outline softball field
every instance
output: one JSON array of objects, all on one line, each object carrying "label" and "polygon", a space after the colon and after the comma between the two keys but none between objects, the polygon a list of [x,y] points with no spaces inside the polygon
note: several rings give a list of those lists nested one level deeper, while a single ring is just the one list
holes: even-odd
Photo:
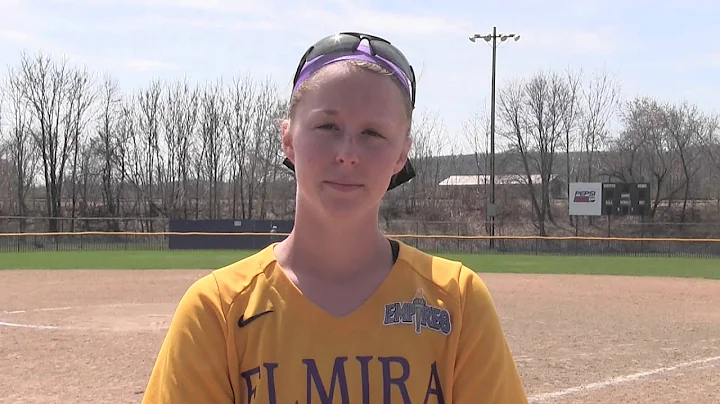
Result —
[{"label": "softball field", "polygon": [[[481,273],[494,297],[531,403],[719,403],[720,397],[720,280],[662,277]],[[176,304],[187,287],[210,270],[28,270],[0,270],[0,403],[139,403],[157,352]]]}]

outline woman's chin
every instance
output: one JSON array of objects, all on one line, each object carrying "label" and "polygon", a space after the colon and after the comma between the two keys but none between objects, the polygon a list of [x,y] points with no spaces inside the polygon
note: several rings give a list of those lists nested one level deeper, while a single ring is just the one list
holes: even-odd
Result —
[{"label": "woman's chin", "polygon": [[326,216],[338,221],[351,221],[358,218],[365,217],[372,209],[378,205],[378,202],[370,200],[366,194],[355,198],[343,198],[331,195],[322,195],[318,205],[321,210],[322,215]]},{"label": "woman's chin", "polygon": [[323,222],[326,218],[331,222],[340,221],[344,222],[361,220],[369,215],[376,213],[383,195],[374,195],[367,186],[351,187],[336,186],[332,184],[323,183],[312,193],[305,194],[305,198],[308,205],[313,207],[314,215],[318,219],[323,218]]}]

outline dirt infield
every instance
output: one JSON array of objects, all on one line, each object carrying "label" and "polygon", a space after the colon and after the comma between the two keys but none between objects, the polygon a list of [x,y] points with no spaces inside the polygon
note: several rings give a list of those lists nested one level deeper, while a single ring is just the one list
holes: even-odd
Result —
[{"label": "dirt infield", "polygon": [[[531,402],[540,403],[720,403],[720,305],[720,281],[651,278],[484,274],[484,279],[493,294]],[[139,403],[156,354],[177,301],[189,284],[209,271],[27,271],[0,271],[0,403]]]}]

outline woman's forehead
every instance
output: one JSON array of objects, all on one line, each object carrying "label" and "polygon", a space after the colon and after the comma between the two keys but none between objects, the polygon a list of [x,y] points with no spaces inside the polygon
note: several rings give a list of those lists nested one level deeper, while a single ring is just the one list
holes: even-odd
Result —
[{"label": "woman's forehead", "polygon": [[305,100],[313,104],[330,104],[319,107],[314,105],[312,109],[321,108],[330,110],[357,105],[403,112],[405,108],[405,95],[399,87],[393,82],[391,77],[362,69],[350,68],[343,66],[328,66],[316,76],[312,78],[313,82],[309,87]]}]

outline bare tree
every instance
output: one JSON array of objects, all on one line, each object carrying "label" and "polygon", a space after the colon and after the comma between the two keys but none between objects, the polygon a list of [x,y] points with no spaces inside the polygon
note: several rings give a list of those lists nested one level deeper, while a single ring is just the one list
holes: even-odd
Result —
[{"label": "bare tree", "polygon": [[[672,199],[677,192],[684,188],[683,184],[678,186],[670,181],[674,169],[678,163],[678,157],[674,150],[674,145],[666,130],[663,106],[655,100],[644,97],[639,97],[625,105],[621,113],[624,129],[618,140],[617,145],[634,145],[633,154],[622,159],[621,181],[642,181],[650,178],[655,194],[650,216],[655,217],[660,202],[664,199]],[[624,175],[632,171],[633,175],[629,178]],[[614,176],[619,173],[613,172]]]},{"label": "bare tree", "polygon": [[[415,112],[410,133],[412,144],[409,155],[415,169],[417,176],[408,183],[392,190],[383,198],[380,214],[385,223],[385,228],[390,229],[391,221],[399,218],[404,215],[411,215],[423,221],[424,226],[428,222],[439,221],[452,214],[452,208],[453,196],[444,191],[455,187],[443,187],[439,184],[450,174],[456,174],[458,159],[454,156],[459,145],[449,137],[444,124],[437,111],[424,109]],[[411,231],[420,231],[417,227]]]},{"label": "bare tree", "polygon": [[688,203],[701,192],[701,181],[706,181],[712,178],[712,169],[707,167],[706,161],[712,161],[712,150],[713,136],[719,126],[716,118],[700,112],[698,108],[684,103],[679,104],[663,103],[647,97],[639,97],[624,105],[622,113],[624,128],[619,138],[612,145],[605,160],[606,173],[612,177],[625,182],[649,181],[654,192],[651,216],[656,218],[661,202],[667,202],[663,215],[671,209],[678,196],[682,195],[681,221],[686,221]]},{"label": "bare tree", "polygon": [[708,170],[711,174],[708,176],[711,183],[714,183],[714,191],[712,196],[716,199],[719,211],[720,209],[720,124],[718,121],[718,117],[713,117],[714,129],[711,134],[708,142],[706,155],[708,156],[708,160],[712,163]]},{"label": "bare tree", "polygon": [[[23,57],[20,63],[11,67],[0,93],[0,177],[1,209],[21,216],[78,217],[98,215],[112,218],[95,224],[111,230],[120,230],[123,215],[153,218],[272,218],[292,216],[295,181],[282,163],[279,122],[288,115],[287,100],[280,97],[271,79],[256,81],[249,73],[225,82],[192,83],[186,79],[168,83],[156,79],[134,93],[122,94],[118,82],[107,75],[97,88],[87,71],[41,54]],[[627,182],[650,181],[653,192],[652,216],[683,221],[698,220],[698,199],[717,198],[720,207],[720,144],[718,119],[687,103],[664,103],[642,96],[618,107],[619,87],[615,77],[602,70],[584,78],[582,71],[543,72],[509,83],[499,94],[497,134],[506,150],[498,153],[496,167],[500,210],[496,219],[526,220],[520,214],[532,211],[532,219],[539,235],[551,233],[550,223],[559,215],[552,200],[562,193],[553,182],[558,173],[569,181],[597,181],[600,176]],[[458,155],[456,136],[450,136],[436,111],[417,111],[411,130],[414,144],[410,155],[419,174],[412,182],[390,192],[384,199],[381,214],[387,225],[394,219],[479,222],[487,191],[489,118],[481,111],[463,123],[462,134],[470,148],[470,155]],[[454,174],[477,174],[480,179],[475,187],[442,187],[441,181]],[[613,137],[611,125],[618,112],[622,129]],[[37,190],[45,192],[45,205],[30,198]],[[157,219],[142,222],[141,228],[156,231]],[[520,193],[513,192],[512,174],[522,182]],[[50,231],[59,231],[59,220],[50,221]],[[71,223],[89,227],[84,220]],[[441,231],[456,231],[457,226]]]},{"label": "bare tree", "polygon": [[[559,74],[540,72],[528,80],[522,80],[512,83],[500,92],[498,114],[500,122],[503,126],[499,133],[510,142],[510,148],[521,160],[528,192],[532,204],[536,225],[540,235],[546,235],[546,220],[554,221],[550,207],[550,182],[554,172],[554,162],[557,150],[562,143],[563,116],[565,117],[572,101],[571,93],[565,80]],[[540,175],[540,184],[534,184],[533,175]]]},{"label": "bare tree", "polygon": [[[103,215],[107,217],[118,217],[120,213],[120,187],[125,173],[120,173],[120,168],[124,162],[123,153],[126,148],[125,140],[119,137],[120,115],[123,100],[117,81],[108,76],[103,79],[99,104],[99,110],[96,129],[97,137],[95,141],[97,152],[102,162],[101,175],[101,195],[103,207]],[[107,223],[109,228],[114,231],[119,231],[119,221],[112,220]]]},{"label": "bare tree", "polygon": [[[91,75],[85,70],[74,70],[69,77],[68,98],[68,108],[64,119],[66,123],[65,128],[66,133],[65,137],[71,139],[73,155],[71,182],[71,210],[70,217],[75,218],[78,202],[78,175],[83,176],[83,184],[81,188],[83,205],[87,205],[87,189],[91,173],[90,168],[91,147],[86,143],[86,128],[90,119],[90,111],[96,97],[94,90]],[[74,219],[71,223],[71,231],[74,231],[75,222]],[[85,215],[86,211],[80,214]]]},{"label": "bare tree", "polygon": [[[472,155],[474,166],[473,174],[477,176],[478,180],[478,187],[470,187],[470,191],[462,192],[460,198],[462,201],[462,208],[467,211],[472,210],[476,210],[480,207],[485,214],[489,194],[488,189],[489,183],[485,180],[490,171],[489,144],[490,129],[489,116],[476,112],[462,124],[462,131],[463,135],[470,147],[470,151]],[[490,228],[486,226],[488,233]],[[483,110],[488,111],[485,107]]]},{"label": "bare tree", "polygon": [[599,71],[594,74],[587,86],[583,88],[582,97],[583,109],[581,143],[581,147],[585,157],[586,176],[584,180],[595,181],[593,170],[596,166],[594,159],[599,150],[605,146],[609,135],[608,124],[617,111],[620,89],[615,77],[604,71]]},{"label": "bare tree", "polygon": [[0,215],[5,216],[7,211],[13,211],[14,209],[12,196],[15,193],[11,183],[12,181],[12,168],[10,164],[9,152],[9,141],[5,137],[5,133],[2,129],[2,118],[0,114],[0,196]]},{"label": "bare tree", "polygon": [[[280,117],[278,109],[278,100],[277,91],[270,80],[266,79],[260,85],[256,94],[255,103],[256,107],[253,125],[254,132],[252,137],[253,147],[249,161],[250,183],[248,183],[248,212],[250,216],[265,219],[267,215],[268,190],[270,185],[268,181],[273,177],[279,166],[280,144],[277,140],[278,127],[276,122]],[[259,205],[258,215],[253,216],[253,207]]]},{"label": "bare tree", "polygon": [[10,140],[6,138],[5,124],[3,115],[5,104],[5,99],[4,88],[0,87],[0,195],[7,195],[7,199],[0,197],[0,215],[4,215],[4,209],[13,210],[13,203],[11,195],[14,193],[11,183],[12,174],[12,170],[10,166],[9,149]]},{"label": "bare tree", "polygon": [[[159,81],[153,81],[147,88],[140,91],[135,98],[137,123],[133,134],[130,161],[133,163],[132,172],[133,181],[135,185],[139,202],[145,206],[143,216],[148,217],[155,217],[159,212],[156,197],[157,193],[156,189],[157,175],[155,175],[156,157],[159,152],[159,137],[162,114],[162,105],[161,98],[163,91]],[[143,223],[149,231],[153,231],[154,222],[150,220]]]},{"label": "bare tree", "polygon": [[[582,86],[578,99],[579,113],[578,117],[579,133],[577,137],[579,148],[582,153],[584,169],[577,166],[577,179],[582,178],[586,181],[596,181],[595,175],[598,170],[597,153],[607,146],[609,135],[608,126],[618,108],[620,88],[614,76],[605,71],[595,71],[590,78],[585,86]],[[593,217],[588,217],[588,223],[593,224]],[[585,175],[580,174],[584,171]]]},{"label": "bare tree", "polygon": [[[410,189],[412,193],[411,204],[417,201],[432,201],[439,195],[439,183],[444,179],[443,174],[449,170],[444,165],[450,159],[440,159],[442,152],[446,147],[449,141],[446,129],[437,111],[422,110],[417,117],[413,119],[411,134],[413,143],[410,156],[418,168],[422,170],[422,175],[411,183]],[[415,209],[412,204],[409,209]]]},{"label": "bare tree", "polygon": [[[118,217],[121,217],[124,213],[122,201],[129,198],[129,194],[133,188],[127,186],[131,176],[131,172],[132,162],[130,161],[133,155],[132,142],[136,137],[136,127],[135,110],[132,104],[133,99],[124,98],[118,111],[119,115],[116,127],[116,142],[114,155],[117,168],[116,172],[117,184],[116,196]],[[136,186],[133,190],[137,190]]]},{"label": "bare tree", "polygon": [[282,151],[280,134],[282,120],[287,114],[289,104],[283,100],[282,101],[276,92],[273,96],[274,100],[274,106],[267,122],[263,130],[267,159],[266,161],[268,173],[263,198],[265,209],[262,217],[267,218],[270,213],[273,218],[277,217],[277,203],[281,203],[282,212],[287,211],[287,206],[282,207],[283,200],[287,197],[289,188],[279,181],[288,179],[286,168],[281,164],[284,157]]},{"label": "bare tree", "polygon": [[182,80],[174,83],[165,94],[165,101],[163,109],[163,121],[161,142],[156,150],[156,171],[162,196],[162,213],[169,218],[176,218],[180,216],[180,209],[184,212],[183,217],[187,217],[188,207],[186,193],[189,189],[190,151],[196,138],[199,104],[199,93],[197,89],[191,87],[187,80]]},{"label": "bare tree", "polygon": [[232,196],[232,218],[247,218],[248,214],[246,208],[245,191],[248,174],[246,163],[249,156],[249,146],[253,128],[253,123],[256,106],[254,102],[257,91],[256,87],[249,74],[242,77],[235,77],[230,86],[226,87],[225,99],[227,103],[223,120],[229,143],[230,154],[229,159]]},{"label": "bare tree", "polygon": [[274,217],[290,217],[294,212],[295,206],[291,201],[296,192],[296,184],[291,173],[282,163],[285,157],[282,150],[281,137],[281,125],[283,121],[289,115],[289,100],[279,97],[276,101],[275,114],[273,121],[273,125],[268,128],[267,137],[270,149],[268,153],[274,159],[271,161],[272,173],[272,199],[271,212]]},{"label": "bare tree", "polygon": [[623,182],[640,182],[646,179],[643,162],[641,158],[643,151],[643,138],[634,132],[623,131],[617,138],[611,138],[607,140],[608,148],[602,159],[602,167],[598,174],[606,176],[611,180],[617,180]]},{"label": "bare tree", "polygon": [[465,139],[469,146],[474,159],[476,174],[480,176],[485,175],[489,172],[489,139],[490,129],[489,118],[483,114],[476,112],[462,124],[462,132]]},{"label": "bare tree", "polygon": [[[196,164],[198,173],[197,180],[199,193],[199,185],[201,180],[207,192],[207,199],[206,203],[208,217],[212,219],[222,217],[220,201],[222,197],[222,185],[225,181],[227,166],[225,159],[227,155],[223,150],[228,148],[227,141],[227,133],[223,127],[223,120],[225,103],[221,92],[221,83],[215,83],[205,87],[200,94],[200,112],[199,116],[200,124],[200,148],[199,157]],[[196,210],[196,219],[199,214]]]},{"label": "bare tree", "polygon": [[[578,136],[577,132],[579,119],[582,113],[579,101],[579,97],[581,89],[582,72],[573,72],[568,70],[566,77],[567,83],[565,105],[562,109],[560,119],[562,130],[564,137],[562,143],[565,153],[565,176],[567,184],[566,192],[569,196],[569,188],[572,176],[573,165],[572,158],[573,145],[576,144]],[[569,215],[570,223],[573,224],[573,217]]]},{"label": "bare tree", "polygon": [[[87,110],[86,103],[82,102],[89,77],[86,71],[69,68],[65,60],[55,63],[50,56],[39,54],[32,58],[23,53],[18,69],[10,72],[11,79],[28,106],[31,118],[29,126],[34,141],[42,158],[43,173],[46,194],[47,217],[58,218],[63,214],[62,196],[68,162],[73,158],[79,135],[78,116],[83,116]],[[58,231],[58,225],[56,220],[50,220],[49,231]]]},{"label": "bare tree", "polygon": [[686,218],[687,207],[690,196],[690,191],[697,174],[700,170],[703,163],[700,158],[711,141],[713,133],[717,127],[717,121],[704,115],[696,106],[692,106],[687,103],[676,105],[664,105],[663,124],[671,141],[674,152],[679,160],[682,172],[684,187],[683,201],[680,221],[684,222]]},{"label": "bare tree", "polygon": [[[72,210],[71,217],[85,217],[92,216],[97,207],[98,195],[101,195],[101,186],[98,180],[102,169],[102,163],[97,148],[97,144],[88,140],[78,142],[76,162],[73,167],[72,194],[73,205]],[[89,224],[73,220],[71,222],[71,231],[75,231],[77,223],[80,223],[86,226]]]},{"label": "bare tree", "polygon": [[[26,202],[39,168],[39,157],[33,141],[30,124],[31,119],[30,105],[23,95],[21,84],[15,72],[11,71],[7,78],[5,111],[7,132],[7,146],[10,166],[12,170],[11,182],[17,205],[16,214],[20,216],[28,216],[29,212]],[[21,230],[25,221],[21,221]]]}]

